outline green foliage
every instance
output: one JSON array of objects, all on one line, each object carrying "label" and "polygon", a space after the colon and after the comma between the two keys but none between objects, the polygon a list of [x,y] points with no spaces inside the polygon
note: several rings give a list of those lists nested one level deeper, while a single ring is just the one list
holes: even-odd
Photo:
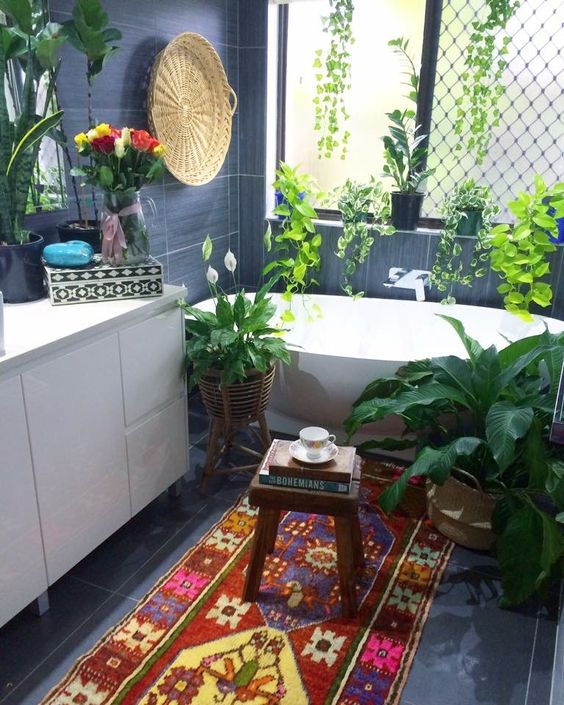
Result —
[{"label": "green foliage", "polygon": [[340,148],[340,158],[345,160],[350,133],[342,128],[340,121],[346,122],[350,117],[346,109],[345,96],[351,86],[351,64],[350,49],[354,41],[352,30],[352,23],[354,12],[354,0],[329,0],[331,8],[329,15],[323,18],[323,32],[330,34],[330,44],[325,56],[322,49],[316,49],[313,66],[317,83],[316,95],[314,99],[315,117],[314,129],[322,133],[318,141],[318,157],[330,158],[335,150]]},{"label": "green foliage", "polygon": [[[277,258],[265,265],[263,272],[264,277],[274,271],[276,278],[283,282],[285,289],[282,297],[289,305],[294,294],[303,294],[313,285],[318,284],[313,275],[321,267],[320,250],[323,236],[317,231],[313,220],[317,218],[317,213],[310,202],[314,198],[320,199],[323,195],[317,191],[311,175],[297,172],[299,170],[281,162],[273,187],[283,195],[283,203],[274,209],[274,213],[283,217],[280,230],[274,237],[273,252]],[[269,224],[265,238],[265,245],[268,252],[272,241],[272,233]],[[283,322],[290,322],[295,319],[290,307],[282,315]]]},{"label": "green foliage", "polygon": [[491,231],[491,268],[498,273],[504,281],[498,288],[498,293],[503,294],[505,308],[528,323],[534,319],[528,309],[533,302],[542,307],[550,306],[552,299],[552,290],[550,284],[543,280],[550,274],[550,264],[547,260],[547,255],[557,250],[556,245],[549,240],[549,234],[556,237],[558,232],[557,219],[564,216],[564,182],[548,189],[542,178],[536,176],[534,193],[521,192],[515,200],[507,205],[517,220],[513,228],[506,224],[500,224]]},{"label": "green foliage", "polygon": [[[434,266],[431,273],[431,283],[435,285],[439,291],[448,293],[441,302],[447,304],[457,303],[452,295],[453,285],[471,286],[474,278],[484,276],[487,272],[485,265],[489,258],[490,245],[488,239],[493,220],[499,213],[499,208],[491,200],[488,188],[476,185],[470,178],[449,195],[442,204],[441,213],[445,218]],[[472,258],[466,272],[461,258],[462,248],[456,237],[459,226],[468,213],[478,210],[481,214],[481,226],[474,242]]]},{"label": "green foliage", "polygon": [[[418,134],[420,127],[416,123],[416,111],[412,109],[396,110],[386,114],[391,123],[389,127],[390,136],[383,137],[385,163],[383,167],[383,176],[393,179],[399,193],[415,193],[428,177],[434,172],[430,169],[424,169],[427,152],[427,148],[421,144],[426,139],[426,135]],[[408,78],[406,85],[410,88],[406,98],[417,104],[419,81],[419,75],[409,54],[409,45],[408,40],[401,37],[387,42],[407,65],[407,69],[404,73]]]},{"label": "green foliage", "polygon": [[[62,112],[46,115],[52,104],[55,76],[54,67],[58,59],[58,51],[64,39],[61,33],[61,26],[47,21],[48,14],[45,0],[0,0],[0,10],[11,19],[11,27],[0,26],[0,80],[3,87],[0,91],[0,242],[15,244],[27,242],[28,234],[23,227],[34,170],[37,161],[41,139],[60,122]],[[44,88],[45,92],[40,103],[45,106],[43,114],[38,114],[39,108],[37,96],[40,83]],[[16,114],[11,116],[4,86],[8,89],[12,105],[16,106]],[[23,87],[21,91],[13,79],[14,73],[20,73],[23,77]],[[10,62],[14,65],[14,71],[10,71]]]},{"label": "green foliage", "polygon": [[[505,90],[502,80],[507,63],[505,59],[511,39],[504,31],[508,22],[520,4],[518,0],[486,0],[487,11],[484,18],[473,21],[468,45],[464,52],[466,56],[465,63],[466,68],[461,77],[463,94],[456,102],[457,106],[455,128],[456,134],[463,136],[468,130],[469,138],[465,148],[469,151],[475,151],[476,164],[481,164],[487,153],[493,127],[498,127],[500,123],[500,111],[498,103]],[[460,140],[455,149],[460,152],[465,145]]]},{"label": "green foliage", "polygon": [[[505,604],[519,604],[536,591],[542,593],[550,579],[558,574],[564,546],[555,518],[564,508],[564,462],[562,450],[548,442],[559,377],[564,359],[564,334],[555,335],[547,332],[517,341],[498,352],[493,346],[486,349],[465,333],[461,321],[441,315],[456,330],[469,354],[469,360],[451,356],[410,363],[390,378],[373,381],[354,404],[345,426],[350,437],[362,426],[395,414],[403,418],[407,431],[416,433],[423,446],[413,463],[381,497],[381,506],[389,512],[397,506],[411,477],[424,476],[441,485],[457,467],[471,474],[483,489],[496,497],[496,507],[492,523],[497,536],[497,555],[501,568]],[[370,442],[370,447],[388,447],[391,439]]]},{"label": "green foliage", "polygon": [[[245,295],[245,290],[239,290],[230,298],[217,284],[217,272],[209,267],[207,277],[212,297],[215,303],[215,312],[208,312],[180,301],[180,305],[186,313],[186,330],[188,334],[186,346],[186,360],[194,366],[190,379],[191,388],[210,370],[220,371],[222,383],[229,384],[245,380],[247,370],[254,369],[265,373],[277,359],[289,364],[290,358],[285,341],[280,336],[282,331],[269,325],[277,310],[267,294],[275,280],[271,280],[255,294],[254,300]],[[212,243],[208,234],[203,249],[203,260],[208,261],[212,253]],[[233,282],[236,260],[229,252],[225,259],[226,266],[233,275]]]},{"label": "green foliage", "polygon": [[341,287],[345,293],[355,299],[364,296],[364,291],[354,293],[350,280],[359,265],[363,264],[369,255],[374,242],[374,233],[388,236],[393,234],[396,230],[393,226],[384,224],[390,219],[389,194],[384,191],[382,184],[372,177],[368,184],[361,184],[348,179],[341,188],[337,189],[332,198],[337,198],[337,206],[342,215],[343,225],[343,234],[338,238],[336,256],[345,260],[341,282]]}]

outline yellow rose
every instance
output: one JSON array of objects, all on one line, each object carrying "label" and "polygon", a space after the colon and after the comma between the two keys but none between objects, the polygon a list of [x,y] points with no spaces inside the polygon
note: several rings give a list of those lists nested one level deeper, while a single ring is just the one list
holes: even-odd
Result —
[{"label": "yellow rose", "polygon": [[162,156],[164,154],[165,150],[165,149],[164,145],[160,144],[153,148],[153,154],[158,157]]},{"label": "yellow rose", "polygon": [[131,143],[131,136],[130,129],[127,127],[123,127],[121,131],[121,137],[125,146],[129,146]]},{"label": "yellow rose", "polygon": [[78,134],[74,137],[74,139],[75,143],[78,150],[81,151],[89,142],[87,135],[83,132]]},{"label": "yellow rose", "polygon": [[100,123],[102,124],[97,125],[94,129],[98,138],[111,134],[111,129],[109,124],[105,123]]},{"label": "yellow rose", "polygon": [[124,156],[125,148],[124,142],[123,138],[116,138],[114,142],[114,146],[115,154],[118,159],[120,159]]}]

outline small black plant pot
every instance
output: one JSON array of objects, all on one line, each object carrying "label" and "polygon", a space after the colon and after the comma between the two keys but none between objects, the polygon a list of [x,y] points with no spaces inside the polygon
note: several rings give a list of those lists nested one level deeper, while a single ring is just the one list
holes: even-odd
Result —
[{"label": "small black plant pot", "polygon": [[44,241],[42,237],[34,233],[30,233],[29,242],[21,245],[0,245],[0,289],[6,303],[24,303],[43,298],[46,294],[46,289],[41,258],[44,245]]},{"label": "small black plant pot", "polygon": [[92,246],[95,253],[101,253],[101,237],[100,228],[98,222],[94,220],[87,220],[88,227],[84,227],[81,221],[74,220],[65,222],[57,225],[60,242],[66,242],[74,240],[80,240],[86,242]]},{"label": "small black plant pot", "polygon": [[456,230],[456,236],[478,237],[477,236],[483,224],[482,210],[466,210],[461,212],[463,213]]},{"label": "small black plant pot", "polygon": [[419,218],[424,195],[423,193],[407,193],[393,192],[391,195],[391,218],[393,226],[397,229],[410,231],[416,228]]}]

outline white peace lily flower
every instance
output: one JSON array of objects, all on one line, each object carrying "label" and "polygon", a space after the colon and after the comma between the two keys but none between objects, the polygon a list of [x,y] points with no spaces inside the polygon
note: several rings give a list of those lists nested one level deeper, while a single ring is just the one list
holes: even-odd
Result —
[{"label": "white peace lily flower", "polygon": [[237,261],[233,253],[229,249],[225,256],[224,260],[224,264],[227,270],[232,273],[235,271],[237,265]]},{"label": "white peace lily flower", "polygon": [[118,159],[121,159],[124,155],[125,150],[125,146],[123,138],[116,138],[114,142],[114,146],[115,154]]},{"label": "white peace lily flower", "polygon": [[218,280],[218,273],[215,269],[210,266],[209,265],[206,275],[207,281],[213,284],[215,284]]}]

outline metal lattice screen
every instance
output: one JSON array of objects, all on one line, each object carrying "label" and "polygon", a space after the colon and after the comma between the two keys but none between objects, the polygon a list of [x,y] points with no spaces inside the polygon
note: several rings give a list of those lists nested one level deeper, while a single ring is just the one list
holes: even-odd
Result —
[{"label": "metal lattice screen", "polygon": [[512,39],[504,74],[505,94],[500,100],[501,125],[493,130],[488,153],[481,165],[477,166],[472,156],[464,152],[455,152],[455,145],[460,138],[454,132],[456,110],[455,101],[462,93],[459,77],[464,71],[465,50],[471,29],[471,23],[486,6],[480,2],[463,0],[444,0],[430,135],[429,165],[437,170],[428,182],[424,213],[428,217],[438,217],[438,207],[445,195],[467,178],[472,178],[489,187],[502,209],[501,217],[511,220],[506,207],[519,191],[532,189],[534,174],[541,174],[549,186],[564,179],[564,55],[560,52],[564,43],[564,7],[561,0],[523,0],[506,28]]}]

